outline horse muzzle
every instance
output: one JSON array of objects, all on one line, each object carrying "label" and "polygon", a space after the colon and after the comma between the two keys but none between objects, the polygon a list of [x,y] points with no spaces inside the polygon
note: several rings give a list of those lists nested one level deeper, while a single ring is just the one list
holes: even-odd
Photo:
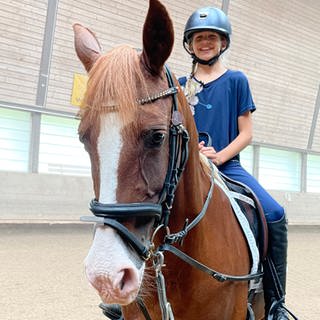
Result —
[{"label": "horse muzzle", "polygon": [[144,272],[145,265],[132,248],[126,244],[116,230],[109,228],[105,228],[102,226],[96,228],[94,239],[87,256],[85,260],[85,272],[88,280],[97,291],[104,303],[115,303],[124,305],[129,304],[135,299],[139,292]]}]

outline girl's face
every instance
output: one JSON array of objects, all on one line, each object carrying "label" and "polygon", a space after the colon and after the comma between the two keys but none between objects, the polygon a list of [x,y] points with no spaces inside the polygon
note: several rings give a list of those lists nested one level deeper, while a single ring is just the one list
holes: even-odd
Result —
[{"label": "girl's face", "polygon": [[222,50],[226,47],[227,43],[225,38],[218,33],[213,31],[200,31],[202,32],[197,32],[193,34],[192,39],[190,43],[190,51],[192,52],[199,58],[206,61],[210,59],[216,55]]}]

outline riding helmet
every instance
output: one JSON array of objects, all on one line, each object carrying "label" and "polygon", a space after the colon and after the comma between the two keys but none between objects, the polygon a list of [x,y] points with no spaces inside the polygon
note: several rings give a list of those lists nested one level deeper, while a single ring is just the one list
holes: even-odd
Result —
[{"label": "riding helmet", "polygon": [[232,32],[231,25],[227,16],[223,11],[217,8],[213,7],[205,7],[197,10],[190,16],[186,24],[184,32],[184,37],[183,42],[184,46],[188,44],[194,32],[201,31],[209,30],[217,32],[225,37],[227,41],[227,46],[224,51],[229,47],[230,43],[230,36]]}]

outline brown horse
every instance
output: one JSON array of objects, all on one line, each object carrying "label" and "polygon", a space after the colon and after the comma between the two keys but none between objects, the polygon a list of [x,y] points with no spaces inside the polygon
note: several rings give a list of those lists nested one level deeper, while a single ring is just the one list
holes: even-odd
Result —
[{"label": "brown horse", "polygon": [[[248,245],[227,197],[220,187],[214,183],[207,163],[201,160],[198,149],[197,131],[187,102],[176,81],[164,65],[171,52],[174,38],[172,23],[164,6],[158,0],[151,0],[143,31],[143,48],[142,53],[128,46],[120,46],[103,55],[98,41],[92,32],[78,24],[74,25],[76,51],[89,75],[79,130],[79,136],[90,156],[95,197],[91,204],[91,208],[96,217],[90,220],[98,222],[92,246],[85,262],[88,279],[98,292],[103,302],[121,304],[125,319],[145,319],[148,315],[152,319],[195,319],[241,320],[247,318],[248,281],[223,280],[223,275],[209,271],[213,268],[223,273],[241,277],[250,273],[251,263]],[[158,296],[154,276],[157,282]]]}]

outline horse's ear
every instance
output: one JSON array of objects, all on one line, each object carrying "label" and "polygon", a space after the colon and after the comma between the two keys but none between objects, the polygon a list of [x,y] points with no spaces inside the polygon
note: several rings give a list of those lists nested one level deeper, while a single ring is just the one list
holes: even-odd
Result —
[{"label": "horse's ear", "polygon": [[84,66],[88,73],[96,61],[101,55],[101,47],[96,37],[93,32],[88,29],[77,23],[73,25],[74,34],[74,38],[75,48],[77,55]]},{"label": "horse's ear", "polygon": [[149,0],[149,8],[143,30],[143,48],[142,59],[148,70],[154,75],[158,75],[161,73],[163,65],[170,55],[172,50],[174,39],[174,33],[172,21],[165,7],[157,0]]}]

